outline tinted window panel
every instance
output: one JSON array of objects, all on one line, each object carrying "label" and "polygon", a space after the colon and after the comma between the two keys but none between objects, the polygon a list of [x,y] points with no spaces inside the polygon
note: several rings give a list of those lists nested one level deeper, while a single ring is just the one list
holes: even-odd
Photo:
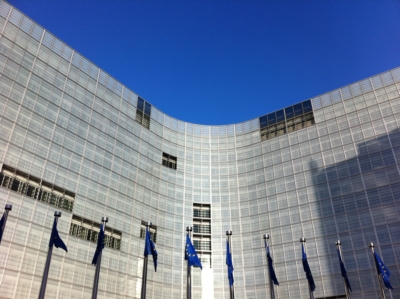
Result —
[{"label": "tinted window panel", "polygon": [[306,101],[302,103],[303,105],[303,109],[304,113],[311,112],[312,110],[311,101],[309,100],[307,101]]},{"label": "tinted window panel", "polygon": [[301,103],[299,104],[294,105],[294,110],[295,116],[297,116],[303,114],[302,104]]},{"label": "tinted window panel", "polygon": [[276,112],[277,120],[277,122],[280,122],[284,120],[285,119],[284,115],[284,111],[282,110],[280,110]]},{"label": "tinted window panel", "polygon": [[285,108],[285,114],[287,119],[289,119],[293,117],[294,117],[293,107],[287,107],[289,108]]},{"label": "tinted window panel", "polygon": [[272,113],[268,115],[268,123],[269,125],[272,124],[276,123],[276,117],[275,113]]},{"label": "tinted window panel", "polygon": [[263,116],[259,118],[260,123],[260,127],[262,128],[266,126],[267,126],[267,116]]},{"label": "tinted window panel", "polygon": [[142,111],[144,110],[144,100],[142,98],[138,97],[138,101],[137,108]]}]

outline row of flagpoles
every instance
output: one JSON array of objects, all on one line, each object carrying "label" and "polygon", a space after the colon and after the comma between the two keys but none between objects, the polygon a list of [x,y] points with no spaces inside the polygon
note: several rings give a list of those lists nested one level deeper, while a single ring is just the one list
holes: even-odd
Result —
[{"label": "row of flagpoles", "polygon": [[[53,248],[53,246],[60,248],[68,252],[67,247],[60,237],[57,228],[58,218],[61,217],[61,212],[57,211],[54,214],[54,220],[50,238],[48,252],[38,299],[44,299]],[[191,299],[191,266],[202,269],[202,264],[191,241],[191,237],[192,227],[186,227],[187,231],[185,249],[185,260],[187,260],[187,299]],[[154,243],[151,239],[150,230],[151,223],[149,222],[146,227],[142,281],[141,299],[146,299],[147,272],[148,256],[152,254],[155,271],[157,270],[157,261],[158,255]],[[105,226],[108,221],[108,217],[102,217],[95,253],[92,260],[92,264],[96,266],[91,299],[96,299],[97,297],[102,251],[104,247]],[[368,245],[372,251],[381,293],[382,299],[386,299],[384,288],[393,289],[389,280],[390,276],[390,272],[374,249],[373,242]],[[232,231],[226,231],[227,238],[226,243],[226,263],[228,271],[228,275],[230,294],[230,299],[234,299],[234,278],[233,273],[234,269],[232,259],[232,245],[231,243]],[[270,294],[270,299],[275,299],[274,285],[280,286],[273,267],[273,262],[268,244],[269,235],[263,235],[267,258],[269,278]],[[310,299],[314,299],[313,293],[316,288],[309,264],[308,263],[305,244],[306,238],[299,238],[302,245],[302,261],[303,267],[308,283]],[[341,242],[337,240],[336,244],[340,267],[346,292],[346,298],[350,299],[352,291],[343,260],[341,249]],[[12,211],[12,205],[6,204],[4,213],[0,221],[0,244],[5,229],[9,211]]]},{"label": "row of flagpoles", "polygon": [[[390,276],[390,272],[385,265],[379,256],[374,250],[374,244],[370,242],[369,247],[371,248],[372,252],[378,280],[380,288],[382,299],[386,299],[383,285],[387,288],[393,290],[389,280]],[[316,288],[314,281],[308,261],[305,247],[306,239],[304,238],[300,238],[300,242],[302,243],[302,259],[303,269],[306,275],[308,281],[309,293],[310,299],[314,299],[313,293]],[[269,239],[269,235],[264,235],[264,240],[267,257],[269,277],[270,293],[270,298],[275,299],[274,289],[274,285],[279,285],[273,266],[273,263],[267,241]],[[341,272],[343,278],[346,295],[346,299],[351,299],[351,293],[352,291],[350,283],[344,263],[341,248],[341,243],[339,239],[336,243],[337,251]],[[231,281],[230,275],[229,268],[234,266],[230,265],[227,258],[228,272],[228,277]],[[227,250],[227,257],[228,255],[228,248]]]}]

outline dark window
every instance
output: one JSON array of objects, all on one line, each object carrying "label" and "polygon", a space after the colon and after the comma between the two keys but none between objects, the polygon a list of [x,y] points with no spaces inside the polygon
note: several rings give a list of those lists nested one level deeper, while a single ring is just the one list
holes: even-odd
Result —
[{"label": "dark window", "polygon": [[211,267],[211,250],[212,246],[211,239],[211,207],[209,204],[205,204],[193,203],[193,244],[199,257],[201,261],[203,266],[207,266]]},{"label": "dark window", "polygon": [[151,106],[150,104],[146,102],[145,105],[144,114],[145,112],[145,114],[150,116],[151,114]]},{"label": "dark window", "polygon": [[138,109],[143,112],[144,110],[144,100],[142,98],[138,97],[137,108]]},{"label": "dark window", "polygon": [[[157,226],[156,226],[152,224],[149,228],[152,241],[155,243],[157,242]],[[143,221],[141,221],[140,238],[143,239],[145,238],[145,234],[147,225],[147,222]]]},{"label": "dark window", "polygon": [[193,242],[193,244],[196,250],[201,251],[211,251],[211,240],[202,240],[204,239],[198,240],[194,239]]},{"label": "dark window", "polygon": [[263,116],[259,118],[260,126],[262,128],[268,125],[267,120],[267,116]]},{"label": "dark window", "polygon": [[282,110],[280,110],[276,112],[277,120],[277,122],[280,122],[285,120],[285,118],[284,111]]},{"label": "dark window", "polygon": [[[95,243],[97,242],[99,230],[100,230],[100,224],[90,220],[74,215],[73,214],[69,234],[76,237]],[[105,246],[111,248],[119,250],[121,249],[122,232],[111,228],[106,225],[105,234]]]},{"label": "dark window", "polygon": [[307,127],[315,123],[313,114],[312,109],[311,101],[308,100],[303,102],[287,108],[263,116],[259,118],[260,125],[260,129],[261,141],[268,140],[282,135],[288,133]]},{"label": "dark window", "polygon": [[307,113],[312,111],[311,101],[309,100],[306,101],[302,103],[303,107],[304,114],[305,113]]},{"label": "dark window", "polygon": [[290,119],[290,118],[294,117],[293,107],[287,107],[289,108],[285,108],[285,113],[286,119]]},{"label": "dark window", "polygon": [[169,168],[176,170],[177,168],[177,158],[168,154],[164,153],[163,152],[162,161],[162,165],[163,165]]},{"label": "dark window", "polygon": [[300,103],[295,105],[294,106],[294,112],[295,116],[299,116],[299,115],[303,114],[302,104]]},{"label": "dark window", "polygon": [[275,124],[276,122],[276,117],[275,113],[272,113],[268,115],[268,125]]},{"label": "dark window", "polygon": [[138,97],[137,107],[136,114],[136,121],[146,128],[149,129],[150,125],[151,107],[151,105],[143,100],[142,98]]},{"label": "dark window", "polygon": [[21,194],[67,211],[72,213],[75,198],[75,194],[66,190],[20,171],[6,165],[3,165],[0,177],[0,186],[10,189]]}]

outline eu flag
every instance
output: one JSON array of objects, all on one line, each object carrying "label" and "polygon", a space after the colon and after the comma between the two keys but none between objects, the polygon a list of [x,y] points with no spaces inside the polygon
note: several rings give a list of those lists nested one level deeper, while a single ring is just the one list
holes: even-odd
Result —
[{"label": "eu flag", "polygon": [[273,281],[275,285],[279,285],[279,283],[276,276],[273,266],[273,261],[270,255],[270,253],[269,248],[267,244],[265,244],[267,254],[268,264],[269,272],[271,277],[270,277],[272,281]]},{"label": "eu flag", "polygon": [[149,230],[147,228],[146,233],[146,239],[145,243],[144,256],[147,257],[150,253],[153,257],[153,261],[155,269],[156,272],[157,266],[157,260],[158,254],[156,250],[155,246],[151,238]]},{"label": "eu flag", "polygon": [[5,216],[4,213],[0,221],[0,244],[1,242],[5,226]]},{"label": "eu flag", "polygon": [[53,245],[57,248],[61,248],[68,252],[67,247],[59,236],[57,228],[57,222],[55,217],[53,224],[53,226],[49,244],[49,247],[52,247]]},{"label": "eu flag", "polygon": [[311,271],[308,263],[307,256],[304,249],[304,245],[302,243],[302,260],[304,272],[306,273],[306,277],[308,281],[311,291],[314,291],[316,287],[315,286],[315,285]]},{"label": "eu flag", "polygon": [[227,239],[226,246],[226,263],[228,267],[228,277],[230,286],[233,286],[234,281],[233,274],[233,269],[234,271],[232,260],[232,256],[230,251],[229,244],[228,240]]},{"label": "eu flag", "polygon": [[389,280],[390,276],[390,272],[388,268],[385,265],[375,250],[374,254],[376,266],[378,273],[379,274],[380,274],[383,280],[385,286],[389,289],[393,290],[393,288],[391,285]]},{"label": "eu flag", "polygon": [[188,234],[186,236],[185,259],[186,260],[188,260],[188,266],[192,266],[201,268],[202,270],[202,265],[200,260],[193,245],[192,244]]},{"label": "eu flag", "polygon": [[96,265],[98,257],[104,248],[104,243],[105,245],[104,239],[105,237],[104,232],[104,228],[103,224],[101,224],[100,229],[98,236],[97,245],[95,253],[92,260],[92,265]]},{"label": "eu flag", "polygon": [[347,270],[346,272],[345,266],[341,257],[340,252],[337,248],[337,251],[339,259],[341,271],[342,277],[344,278],[347,288],[351,291],[352,291],[349,280],[347,274]]}]

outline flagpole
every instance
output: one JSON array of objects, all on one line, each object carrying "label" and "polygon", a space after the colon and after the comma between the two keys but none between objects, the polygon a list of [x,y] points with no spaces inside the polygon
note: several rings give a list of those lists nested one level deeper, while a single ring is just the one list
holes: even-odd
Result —
[{"label": "flagpole", "polygon": [[[148,256],[144,256],[143,266],[142,281],[141,299],[146,299],[146,294],[147,276],[147,272]],[[146,228],[146,232],[145,239],[146,241],[147,233],[147,232],[152,223],[150,222],[148,222]]]},{"label": "flagpole", "polygon": [[[191,266],[189,264],[189,257],[187,260],[187,294],[187,299],[191,299]],[[190,239],[191,235],[192,227],[188,227],[190,226],[186,227],[187,235],[188,233]]]},{"label": "flagpole", "polygon": [[[45,295],[45,293],[48,277],[49,269],[52,255],[53,247],[54,246],[50,246],[50,242],[49,245],[46,262],[44,270],[41,284],[40,291],[38,299],[44,299]],[[61,213],[60,211],[56,211],[54,212],[55,222],[58,223],[58,218],[61,217]]]},{"label": "flagpole", "polygon": [[[4,221],[2,229],[1,227],[2,233],[3,235],[4,233],[4,232],[8,216],[10,210],[11,212],[12,208],[12,205],[10,204],[6,204],[5,207],[5,211],[3,215],[4,217]],[[0,242],[1,244],[2,235],[0,237]]]},{"label": "flagpole", "polygon": [[[232,250],[231,241],[232,231],[226,231],[226,234],[228,238],[229,248],[230,252],[228,253],[227,251],[227,254],[230,254],[232,257]],[[232,285],[234,284],[230,285],[230,299],[234,299],[235,298],[234,293],[234,285]]]},{"label": "flagpole", "polygon": [[382,283],[381,276],[377,268],[375,256],[374,251],[374,244],[371,242],[369,245],[370,249],[371,247],[374,263],[378,278],[379,285],[382,297],[382,299],[386,299],[386,297]]},{"label": "flagpole", "polygon": [[[270,292],[270,297],[271,299],[275,299],[274,286],[272,279],[272,275],[270,269],[270,267],[268,267],[269,278]],[[264,234],[264,244],[266,248],[268,245],[267,240],[271,237],[268,234]],[[267,257],[267,263],[268,261],[268,255]]]},{"label": "flagpole", "polygon": [[[98,288],[99,279],[101,264],[102,251],[101,249],[97,258],[96,264],[96,268],[95,272],[93,285],[92,292],[92,299],[96,299],[97,298]],[[108,217],[102,217],[103,229],[105,233],[106,222],[107,223],[108,221]],[[100,228],[101,230],[101,227]]]},{"label": "flagpole", "polygon": [[[341,249],[341,242],[339,239],[336,243],[336,246],[339,252],[341,261],[344,262],[343,257]],[[349,289],[348,289],[346,281],[344,277],[343,276],[343,281],[345,286],[346,296],[347,299],[351,299],[351,294]]]},{"label": "flagpole", "polygon": [[[313,292],[310,285],[310,282],[308,282],[309,292],[310,299],[314,299]],[[300,238],[300,242],[303,243],[304,243],[304,250],[306,253],[306,238]]]}]

